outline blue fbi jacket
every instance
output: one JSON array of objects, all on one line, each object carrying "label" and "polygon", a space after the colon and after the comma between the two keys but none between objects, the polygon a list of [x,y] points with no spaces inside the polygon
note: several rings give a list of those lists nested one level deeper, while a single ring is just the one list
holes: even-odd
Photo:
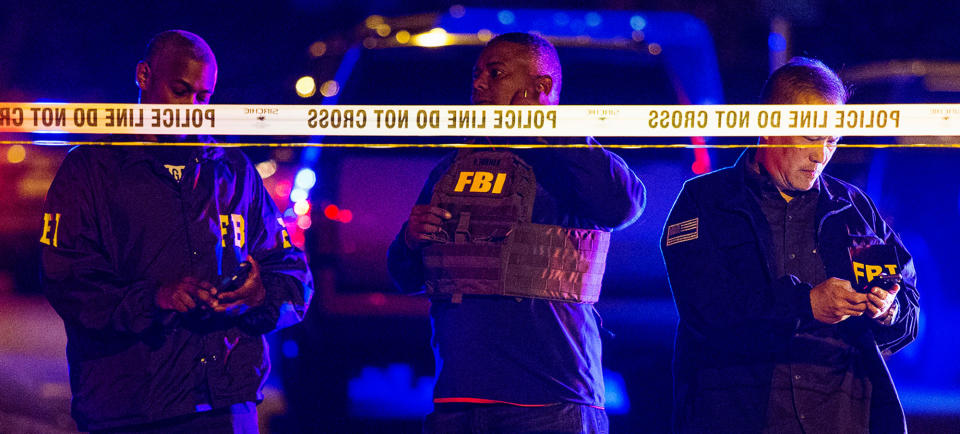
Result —
[{"label": "blue fbi jacket", "polygon": [[[261,388],[270,367],[263,334],[301,321],[313,293],[312,280],[303,253],[291,245],[274,203],[263,187],[260,176],[241,151],[196,147],[176,179],[147,149],[136,147],[77,147],[67,155],[50,188],[43,208],[45,225],[41,236],[45,294],[64,322],[68,338],[67,352],[73,396],[72,413],[82,431],[145,423],[262,398]],[[249,253],[258,261],[266,296],[264,304],[237,317],[183,314],[169,325],[163,323],[169,312],[157,309],[154,300],[157,289],[190,276],[217,284],[222,276],[231,274]]]},{"label": "blue fbi jacket", "polygon": [[[501,403],[536,405],[570,402],[603,407],[604,402],[598,315],[593,305],[526,298],[468,297],[460,303],[434,300],[430,311],[434,330],[432,345],[436,359],[437,381],[433,397],[436,403]],[[537,183],[531,222],[583,229],[613,230],[627,226],[639,216],[645,204],[644,186],[621,158],[597,146],[588,148],[511,149],[532,167]],[[410,293],[423,291],[424,269],[420,252],[408,249],[403,240],[404,227],[390,247],[388,258],[389,270],[400,290]],[[417,204],[429,204],[435,183],[453,163],[454,154],[444,158],[432,172],[417,200]]]}]

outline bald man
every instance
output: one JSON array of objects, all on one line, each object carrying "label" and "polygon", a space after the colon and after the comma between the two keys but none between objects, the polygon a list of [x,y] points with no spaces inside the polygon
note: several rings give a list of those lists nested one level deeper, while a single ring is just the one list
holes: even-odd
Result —
[{"label": "bald man", "polygon": [[[312,279],[302,252],[292,246],[274,204],[249,160],[240,151],[204,146],[211,140],[198,137],[140,136],[143,141],[194,142],[189,146],[77,147],[67,155],[50,188],[44,207],[43,262],[45,294],[64,322],[68,337],[67,353],[73,394],[72,413],[80,430],[98,432],[258,432],[256,404],[263,399],[261,388],[270,367],[263,334],[301,321],[312,294]],[[217,65],[212,50],[202,38],[188,31],[172,30],[158,34],[150,42],[143,60],[135,68],[141,103],[170,104],[207,104],[216,87]],[[252,263],[248,274],[234,289],[214,286],[233,274],[243,260]]]},{"label": "bald man", "polygon": [[[434,393],[434,412],[427,417],[424,431],[441,433],[478,432],[530,432],[595,433],[607,431],[601,358],[600,320],[594,306],[599,296],[610,232],[631,224],[644,207],[644,187],[623,160],[586,138],[589,148],[514,149],[503,147],[460,151],[442,160],[430,175],[408,219],[389,250],[388,268],[398,287],[405,292],[425,292],[430,296],[437,381]],[[563,80],[555,47],[537,35],[509,32],[490,41],[475,63],[472,98],[474,104],[520,105],[557,105]],[[490,145],[530,142],[512,137]]]},{"label": "bald man", "polygon": [[136,83],[140,90],[139,102],[145,104],[207,104],[213,94],[217,78],[217,63],[212,51],[205,41],[197,35],[184,31],[174,30],[160,33],[149,43],[144,58],[136,65]]}]

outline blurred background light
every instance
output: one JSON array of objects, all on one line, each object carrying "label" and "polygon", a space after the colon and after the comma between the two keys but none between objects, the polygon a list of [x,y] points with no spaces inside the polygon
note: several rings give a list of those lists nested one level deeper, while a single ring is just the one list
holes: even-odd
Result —
[{"label": "blurred background light", "polygon": [[332,97],[338,94],[340,90],[340,84],[335,80],[328,80],[323,83],[320,90],[321,94],[325,97]]},{"label": "blurred background light", "polygon": [[7,158],[8,162],[15,164],[19,163],[25,160],[26,154],[26,150],[24,146],[16,144],[9,147],[7,151]]},{"label": "blurred background light", "polygon": [[451,39],[447,32],[442,28],[435,28],[427,32],[415,35],[412,40],[414,45],[425,47],[441,47],[449,44]]},{"label": "blurred background light", "polygon": [[314,78],[310,76],[304,76],[299,78],[296,82],[295,87],[296,92],[300,97],[305,98],[310,97],[314,95],[316,91],[316,84]]}]

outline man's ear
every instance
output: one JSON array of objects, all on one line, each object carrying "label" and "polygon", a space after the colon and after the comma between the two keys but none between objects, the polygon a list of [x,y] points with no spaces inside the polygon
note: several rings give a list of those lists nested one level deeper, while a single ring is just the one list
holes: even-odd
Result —
[{"label": "man's ear", "polygon": [[142,90],[146,90],[149,84],[149,81],[151,77],[151,69],[149,65],[146,61],[140,61],[136,67],[136,74],[135,78],[137,86]]},{"label": "man's ear", "polygon": [[552,92],[553,85],[553,81],[551,77],[547,75],[541,75],[536,77],[535,82],[536,90],[542,95],[549,96]]}]

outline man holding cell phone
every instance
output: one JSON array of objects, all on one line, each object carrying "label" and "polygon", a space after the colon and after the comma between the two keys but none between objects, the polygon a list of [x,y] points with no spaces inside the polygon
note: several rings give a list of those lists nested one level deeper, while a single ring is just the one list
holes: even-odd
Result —
[{"label": "man holding cell phone", "polygon": [[[43,210],[42,254],[44,293],[64,322],[68,338],[67,352],[73,396],[72,413],[80,431],[169,433],[180,432],[258,432],[257,403],[263,399],[262,386],[270,369],[264,334],[302,320],[314,289],[304,253],[292,245],[276,207],[263,186],[262,179],[245,155],[237,150],[206,146],[208,139],[183,137],[139,138],[144,141],[175,141],[177,146],[103,146],[74,148],[67,154],[47,194]],[[154,36],[135,72],[143,104],[207,104],[215,88],[217,67],[212,51],[204,40],[190,32],[171,30]],[[212,283],[227,277],[226,286],[215,287]]]},{"label": "man holding cell phone", "polygon": [[[873,201],[857,187],[822,173],[836,150],[838,137],[761,137],[759,148],[745,150],[735,165],[687,181],[674,204],[663,233],[661,246],[679,316],[674,363],[674,431],[684,433],[808,433],[847,432],[896,433],[906,431],[904,415],[884,359],[913,341],[917,335],[919,306],[914,263],[899,237],[885,222]],[[796,58],[773,73],[764,88],[763,104],[844,104],[848,92],[834,72],[817,60]],[[859,250],[867,247],[888,249],[879,262],[862,260]],[[871,272],[858,276],[856,270],[869,268]],[[882,277],[882,270],[899,276]]]}]

